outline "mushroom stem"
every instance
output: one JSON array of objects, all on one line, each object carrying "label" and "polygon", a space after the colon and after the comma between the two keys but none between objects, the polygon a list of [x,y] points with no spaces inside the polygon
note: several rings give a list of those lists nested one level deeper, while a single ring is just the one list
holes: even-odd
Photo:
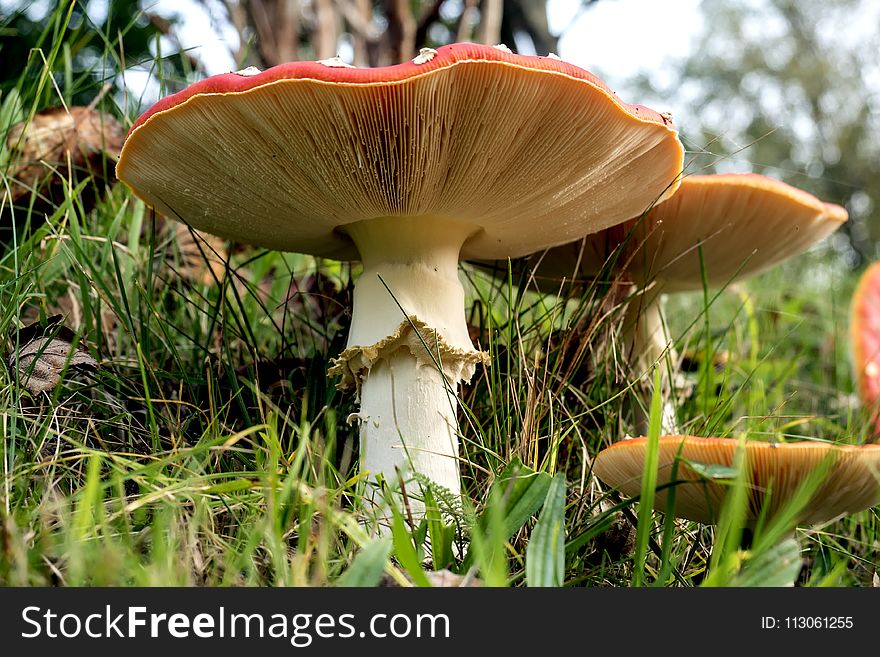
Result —
[{"label": "mushroom stem", "polygon": [[414,217],[406,221],[399,216],[367,220],[347,226],[345,230],[357,245],[363,265],[363,272],[354,289],[352,321],[347,347],[376,344],[395,333],[406,318],[415,316],[436,332],[452,347],[469,352],[474,351],[466,324],[464,291],[458,276],[459,255],[464,242],[474,229],[463,224],[432,217]]},{"label": "mushroom stem", "polygon": [[[663,316],[660,289],[648,289],[628,303],[623,322],[623,341],[633,370],[640,375],[649,372],[656,366],[661,368],[661,393],[663,400],[661,415],[661,434],[673,434],[678,433],[675,409],[670,400],[672,384],[666,358],[675,363],[676,353],[667,332]],[[634,405],[636,435],[649,435],[649,403]]]},{"label": "mushroom stem", "polygon": [[458,460],[457,403],[455,389],[446,385],[445,377],[438,368],[422,365],[405,350],[401,349],[377,361],[361,386],[360,432],[360,457],[361,469],[370,473],[370,478],[375,480],[378,473],[394,486],[398,467],[406,485],[411,510],[420,515],[424,510],[419,484],[408,483],[414,471],[447,489],[457,497],[461,491]]},{"label": "mushroom stem", "polygon": [[[352,321],[347,348],[336,361],[330,372],[343,375],[341,386],[355,385],[360,397],[361,468],[375,481],[379,474],[396,488],[399,471],[406,484],[414,471],[449,490],[454,496],[460,495],[456,393],[459,382],[470,380],[478,363],[485,361],[485,354],[474,349],[466,327],[464,290],[458,277],[458,257],[465,240],[475,231],[471,226],[431,217],[373,219],[353,224],[345,228],[359,250],[365,269],[355,286]],[[424,512],[419,485],[407,485],[411,511],[417,516]]]}]

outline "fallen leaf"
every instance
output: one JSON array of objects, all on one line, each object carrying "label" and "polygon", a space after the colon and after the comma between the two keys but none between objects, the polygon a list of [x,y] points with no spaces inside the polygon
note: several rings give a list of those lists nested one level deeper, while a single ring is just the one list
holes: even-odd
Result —
[{"label": "fallen leaf", "polygon": [[49,319],[45,325],[34,322],[18,331],[18,349],[13,351],[7,358],[7,363],[12,371],[17,370],[24,387],[33,394],[47,392],[55,388],[60,382],[62,372],[68,367],[97,367],[98,363],[84,348],[81,341],[74,346],[77,341],[76,334],[61,323],[62,317],[58,315]]},{"label": "fallen leaf", "polygon": [[[483,587],[482,581],[475,577],[473,570],[464,575],[455,574],[447,569],[436,571],[425,571],[424,573],[432,587],[451,588]],[[380,587],[396,587],[400,585],[385,573],[379,584]]]},{"label": "fallen leaf", "polygon": [[24,206],[31,194],[39,194],[38,199],[57,205],[64,200],[64,187],[70,177],[75,185],[80,173],[93,176],[96,181],[112,182],[115,178],[113,162],[118,158],[126,132],[115,118],[89,107],[75,107],[50,108],[37,113],[30,121],[12,126],[6,136],[7,145],[13,155],[9,176],[12,204]]},{"label": "fallen leaf", "polygon": [[225,240],[210,234],[192,229],[185,224],[175,221],[166,221],[163,230],[169,239],[169,246],[165,253],[165,259],[168,264],[174,267],[181,278],[192,283],[209,285],[223,280],[226,270],[226,262],[229,256]]}]

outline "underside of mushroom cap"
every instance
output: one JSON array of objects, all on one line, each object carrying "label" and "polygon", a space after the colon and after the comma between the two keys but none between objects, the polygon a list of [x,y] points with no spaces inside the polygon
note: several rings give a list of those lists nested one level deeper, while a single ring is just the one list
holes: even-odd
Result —
[{"label": "underside of mushroom cap", "polygon": [[851,303],[850,331],[853,360],[861,401],[874,419],[875,427],[875,435],[880,435],[880,263],[874,263],[862,274]]},{"label": "underside of mushroom cap", "polygon": [[[755,521],[766,505],[769,519],[783,507],[815,469],[828,465],[827,475],[800,512],[798,523],[811,524],[823,522],[841,515],[860,511],[880,503],[880,445],[844,446],[813,442],[775,444],[750,441],[745,443],[745,462],[747,469],[748,522]],[[678,460],[675,490],[675,515],[708,524],[717,522],[726,493],[730,490],[729,481],[707,478],[704,467],[691,467],[691,463],[706,466],[732,466],[738,445],[737,440],[688,436],[661,436],[659,440],[659,464],[654,509],[666,512],[668,488],[660,488],[670,483],[673,464]],[[642,437],[618,442],[599,453],[595,459],[593,471],[603,482],[626,495],[634,496],[640,493],[648,440]]]},{"label": "underside of mushroom cap", "polygon": [[847,219],[847,211],[840,206],[823,202],[812,195],[785,183],[757,174],[714,174],[685,176],[678,190],[670,199],[658,204],[647,213],[580,240],[531,257],[535,267],[535,280],[540,289],[548,292],[557,289],[562,279],[593,279],[609,262],[615,270],[625,269],[628,275],[640,285],[657,280],[666,292],[701,290],[704,268],[710,287],[721,287],[734,280],[753,275],[806,250],[838,229]]},{"label": "underside of mushroom cap", "polygon": [[440,48],[432,58],[385,68],[361,69],[306,62],[289,63],[254,75],[226,74],[209,78],[157,103],[133,125],[117,168],[118,176],[156,210],[228,239],[341,259],[357,258],[357,251],[344,232],[347,224],[388,217],[449,218],[472,226],[472,233],[461,250],[465,257],[514,257],[581,237],[633,216],[674,191],[683,163],[683,149],[669,120],[644,107],[624,104],[592,74],[556,59],[515,55],[489,46],[459,44]]}]

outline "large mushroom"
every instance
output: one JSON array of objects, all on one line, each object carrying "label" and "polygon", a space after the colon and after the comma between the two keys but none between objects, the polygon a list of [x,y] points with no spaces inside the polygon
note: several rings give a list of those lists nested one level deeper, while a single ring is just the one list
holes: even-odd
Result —
[{"label": "large mushroom", "polygon": [[628,219],[676,190],[684,151],[668,119],[644,107],[624,104],[594,75],[554,58],[519,56],[502,47],[458,44],[421,52],[412,62],[376,69],[351,68],[336,60],[291,63],[260,72],[253,69],[212,77],[164,99],[137,120],[126,141],[116,172],[138,195],[161,212],[228,239],[338,259],[361,259],[364,269],[356,285],[348,347],[330,370],[358,392],[362,468],[393,483],[398,467],[405,476],[414,471],[458,494],[460,490],[456,391],[459,383],[468,381],[487,355],[472,346],[465,320],[465,297],[457,272],[459,258],[487,259],[516,257],[573,240]]},{"label": "large mushroom", "polygon": [[[604,273],[632,281],[638,292],[631,295],[623,322],[625,347],[638,371],[646,371],[670,348],[661,307],[661,294],[702,290],[704,276],[709,287],[717,288],[760,272],[804,251],[839,228],[848,217],[845,208],[821,201],[811,194],[766,176],[754,174],[685,175],[677,192],[645,213],[585,238],[532,256],[526,263],[539,290],[547,293],[558,292],[563,279],[578,285]],[[664,407],[664,428],[668,431],[676,426],[669,406]]]},{"label": "large mushroom", "polygon": [[[745,441],[745,457],[747,506],[744,521],[752,527],[761,515],[768,520],[788,504],[817,468],[827,467],[824,477],[797,513],[796,519],[799,524],[816,524],[863,510],[880,503],[880,445],[839,445],[817,442],[777,443]],[[653,509],[666,512],[668,492],[675,486],[674,515],[708,524],[717,523],[725,497],[731,489],[728,481],[710,476],[713,466],[731,467],[740,441],[732,439],[679,436],[660,436],[656,492]],[[642,437],[620,441],[601,451],[594,460],[593,472],[606,484],[628,496],[640,495],[649,439]]]}]

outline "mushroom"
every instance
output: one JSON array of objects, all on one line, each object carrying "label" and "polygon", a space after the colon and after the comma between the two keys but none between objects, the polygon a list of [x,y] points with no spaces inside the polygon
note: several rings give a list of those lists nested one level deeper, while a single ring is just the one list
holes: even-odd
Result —
[{"label": "mushroom", "polygon": [[335,62],[294,62],[259,72],[225,74],[206,79],[158,102],[136,121],[125,143],[116,173],[138,196],[163,213],[227,239],[336,259],[360,259],[364,269],[356,284],[348,345],[329,371],[359,395],[361,468],[393,485],[398,468],[406,479],[412,471],[460,495],[456,387],[468,381],[488,356],[472,346],[465,320],[465,293],[458,277],[459,258],[509,258],[565,243],[627,219],[676,189],[684,151],[669,120],[644,107],[624,104],[592,74],[556,59],[515,55],[487,45],[457,44],[423,52],[411,63],[370,69],[340,66]]},{"label": "mushroom", "polygon": [[[623,324],[625,345],[639,371],[646,371],[667,352],[669,342],[660,304],[662,293],[702,290],[704,273],[709,287],[722,287],[734,280],[751,276],[803,251],[835,231],[847,218],[846,210],[785,183],[758,174],[719,174],[685,176],[677,192],[645,213],[576,242],[554,248],[527,260],[537,286],[543,292],[558,292],[563,278],[579,283],[610,271],[612,277],[626,276],[639,290],[628,302]],[[666,404],[663,415],[665,431],[675,430],[674,412]]]},{"label": "mushroom", "polygon": [[[782,443],[747,441],[745,447],[746,486],[748,502],[745,521],[751,528],[763,512],[768,520],[788,503],[815,469],[826,464],[829,468],[823,480],[799,512],[797,522],[801,524],[815,524],[860,511],[880,503],[880,445],[840,445],[816,442]],[[726,494],[731,488],[725,481],[707,476],[709,466],[732,467],[739,441],[733,439],[671,435],[660,437],[657,484],[653,509],[667,511],[667,496],[670,484],[675,486],[674,515],[707,524],[716,524]],[[640,491],[649,438],[641,437],[620,441],[602,450],[594,460],[593,471],[604,483],[628,496],[637,496]],[[672,470],[677,459],[677,471],[673,481]]]},{"label": "mushroom", "polygon": [[873,426],[874,439],[880,435],[880,263],[875,263],[866,269],[860,278],[851,303],[851,314],[850,329],[854,368],[856,375],[861,403],[868,413]]}]

